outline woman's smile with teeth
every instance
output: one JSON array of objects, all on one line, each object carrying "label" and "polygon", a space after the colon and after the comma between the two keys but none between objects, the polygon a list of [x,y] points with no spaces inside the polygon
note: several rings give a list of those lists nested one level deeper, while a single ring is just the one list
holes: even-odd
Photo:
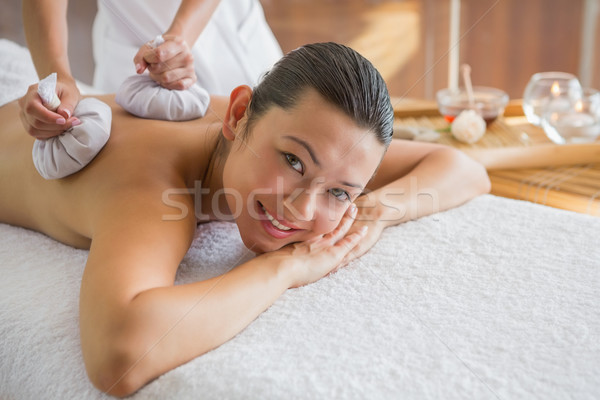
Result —
[{"label": "woman's smile with teeth", "polygon": [[284,231],[288,231],[292,229],[292,228],[285,226],[282,224],[271,215],[268,212],[265,208],[265,207],[261,205],[262,209],[269,220],[273,226],[277,227],[276,228]]}]

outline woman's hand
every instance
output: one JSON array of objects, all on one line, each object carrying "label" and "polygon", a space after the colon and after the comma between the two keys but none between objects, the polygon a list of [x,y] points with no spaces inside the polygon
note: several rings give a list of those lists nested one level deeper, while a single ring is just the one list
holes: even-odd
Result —
[{"label": "woman's hand", "polygon": [[329,233],[307,241],[288,245],[274,252],[265,254],[265,257],[273,258],[286,257],[284,264],[288,264],[293,270],[293,281],[290,287],[297,287],[312,283],[325,276],[336,269],[344,259],[357,245],[364,237],[367,231],[367,227],[349,233],[358,210],[354,205],[349,208],[336,229]]},{"label": "woman's hand", "polygon": [[58,135],[69,129],[73,126],[77,126],[81,123],[77,118],[73,116],[73,111],[77,105],[80,99],[80,93],[73,78],[61,78],[59,74],[56,91],[61,103],[56,111],[51,111],[45,107],[37,91],[38,84],[31,85],[25,95],[19,99],[18,103],[20,107],[20,119],[26,131],[35,138],[44,140]]},{"label": "woman's hand", "polygon": [[355,200],[358,211],[353,224],[348,233],[360,232],[362,229],[367,228],[366,234],[357,244],[345,257],[340,264],[335,270],[345,266],[352,260],[361,256],[367,252],[378,240],[382,232],[386,226],[385,221],[381,221],[381,214],[380,209],[383,205],[378,201],[374,195],[362,195]]},{"label": "woman's hand", "polygon": [[163,38],[165,42],[154,48],[146,44],[141,47],[134,58],[135,67],[138,74],[143,73],[147,68],[149,72],[149,76],[163,87],[172,90],[183,90],[187,89],[195,83],[197,79],[195,73],[193,56],[189,47],[183,37],[175,35],[165,34]]}]

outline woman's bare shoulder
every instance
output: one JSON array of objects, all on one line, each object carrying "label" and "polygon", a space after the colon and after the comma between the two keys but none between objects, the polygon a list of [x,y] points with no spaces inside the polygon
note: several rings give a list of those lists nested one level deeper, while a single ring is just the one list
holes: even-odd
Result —
[{"label": "woman's bare shoulder", "polygon": [[[0,118],[5,117],[5,124],[0,129],[0,153],[5,153],[6,157],[0,159],[0,179],[11,196],[0,196],[0,222],[6,222],[40,231],[69,244],[85,248],[85,242],[94,236],[97,228],[113,219],[115,223],[141,227],[142,215],[154,224],[144,229],[149,230],[164,231],[165,221],[162,217],[180,212],[171,205],[173,198],[186,204],[193,216],[181,223],[188,227],[195,224],[190,194],[183,195],[207,166],[218,132],[219,118],[215,116],[193,121],[179,123],[141,119],[128,114],[114,102],[114,95],[98,97],[113,109],[113,118],[110,139],[94,160],[80,172],[60,180],[43,180],[36,171],[31,160],[31,147],[34,141],[23,129],[18,118],[19,106],[15,103],[10,103],[0,109]],[[181,230],[189,233],[189,227]]]}]

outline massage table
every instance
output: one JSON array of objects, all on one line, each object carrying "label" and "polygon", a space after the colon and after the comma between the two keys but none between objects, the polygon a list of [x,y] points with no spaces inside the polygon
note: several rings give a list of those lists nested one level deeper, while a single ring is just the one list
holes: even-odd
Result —
[{"label": "massage table", "polygon": [[[471,399],[598,399],[600,388],[600,218],[485,194],[457,208],[386,229],[373,248],[348,266],[308,286],[288,290],[246,328],[225,344],[155,379],[129,398],[134,399]],[[111,399],[93,387],[86,377],[80,346],[78,319],[79,288],[88,252],[68,247],[40,233],[0,223],[0,399]],[[194,240],[177,273],[176,285],[218,276],[255,255],[245,248],[233,223],[215,222],[198,226]],[[0,71],[9,70],[17,57],[29,62],[27,50],[0,39]]]}]

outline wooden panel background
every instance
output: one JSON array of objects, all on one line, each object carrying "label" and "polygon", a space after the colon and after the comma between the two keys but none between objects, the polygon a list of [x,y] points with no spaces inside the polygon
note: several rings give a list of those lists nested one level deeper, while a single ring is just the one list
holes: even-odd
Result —
[{"label": "wooden panel background", "polygon": [[[285,52],[305,43],[317,41],[336,41],[353,46],[367,56],[381,71],[387,81],[392,95],[402,97],[433,99],[436,91],[447,85],[447,65],[449,0],[262,0],[267,19]],[[461,62],[472,64],[474,84],[504,88],[512,98],[520,97],[529,78],[533,73],[545,70],[560,70],[578,74],[583,0],[462,0],[462,21]],[[70,51],[75,76],[87,83],[91,83],[93,68],[90,41],[90,33],[97,0],[72,0],[69,5]],[[21,20],[21,0],[3,0],[0,15],[0,36],[24,44]],[[600,89],[600,49],[595,56],[593,86]],[[596,30],[596,47],[600,48],[600,31]]]},{"label": "wooden panel background", "polygon": [[[371,60],[382,72],[393,96],[433,99],[437,90],[447,86],[447,67],[449,0],[366,1],[346,0],[263,0],[266,16],[285,52],[307,42],[332,40],[353,46]],[[578,74],[583,0],[462,0],[461,19],[461,43],[460,60],[472,66],[474,84],[501,88],[507,91],[511,98],[520,98],[532,73],[547,70],[558,70]],[[595,72],[600,70],[600,50],[595,55]],[[592,85],[600,89],[600,74],[596,72]],[[600,49],[600,29],[596,29],[596,47]]]}]

